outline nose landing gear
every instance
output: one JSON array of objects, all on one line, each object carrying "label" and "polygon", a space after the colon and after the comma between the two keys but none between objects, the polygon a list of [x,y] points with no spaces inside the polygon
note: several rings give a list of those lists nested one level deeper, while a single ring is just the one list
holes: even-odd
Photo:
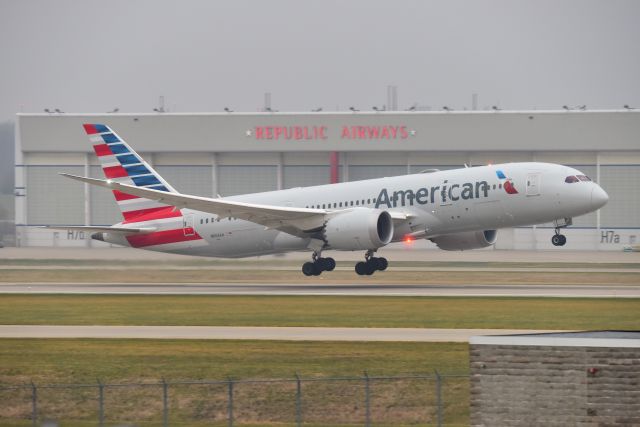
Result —
[{"label": "nose landing gear", "polygon": [[551,241],[554,246],[564,246],[567,240],[565,236],[560,233],[560,229],[568,226],[572,224],[572,218],[565,218],[554,221],[555,229],[555,233],[553,237],[552,235]]},{"label": "nose landing gear", "polygon": [[566,236],[562,235],[558,229],[556,229],[555,234],[552,236],[551,241],[554,246],[563,246],[565,245],[567,240]]},{"label": "nose landing gear", "polygon": [[358,262],[355,266],[355,270],[358,275],[372,275],[376,271],[384,271],[388,266],[388,262],[386,258],[382,257],[374,257],[373,255],[375,251],[373,250],[368,250],[365,255],[365,262]]},{"label": "nose landing gear", "polygon": [[336,263],[334,259],[330,257],[322,258],[318,252],[314,252],[312,256],[313,262],[305,262],[302,267],[302,271],[305,276],[316,276],[320,275],[324,271],[332,271],[335,269]]}]

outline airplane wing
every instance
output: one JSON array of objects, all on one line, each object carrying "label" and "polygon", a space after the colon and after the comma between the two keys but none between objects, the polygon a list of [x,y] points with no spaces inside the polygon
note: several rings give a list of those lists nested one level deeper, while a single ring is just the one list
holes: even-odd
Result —
[{"label": "airplane wing", "polygon": [[109,233],[126,235],[133,234],[142,234],[151,233],[157,229],[154,227],[135,228],[125,227],[100,226],[43,226],[37,228],[50,229],[55,229],[73,231],[96,232],[104,232]]},{"label": "airplane wing", "polygon": [[60,175],[82,182],[141,197],[179,208],[187,208],[217,215],[221,217],[232,217],[242,219],[263,225],[268,228],[278,229],[294,235],[302,236],[319,229],[323,226],[331,212],[323,209],[317,209],[286,207],[263,205],[220,199],[216,199],[137,187],[108,180],[104,180],[73,175],[60,172]]}]

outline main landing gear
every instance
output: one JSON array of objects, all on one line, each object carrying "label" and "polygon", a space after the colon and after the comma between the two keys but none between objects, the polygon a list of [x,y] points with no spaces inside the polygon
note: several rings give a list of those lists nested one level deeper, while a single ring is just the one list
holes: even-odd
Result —
[{"label": "main landing gear", "polygon": [[365,255],[365,261],[358,262],[355,266],[355,270],[358,275],[372,275],[376,271],[384,271],[388,266],[388,262],[386,258],[382,257],[374,257],[373,255],[375,251],[371,250],[368,250]]},{"label": "main landing gear", "polygon": [[330,257],[324,258],[320,257],[320,253],[314,252],[312,256],[313,262],[305,262],[302,267],[302,271],[305,276],[316,276],[320,275],[324,271],[333,271],[336,265],[336,263],[334,259]]}]

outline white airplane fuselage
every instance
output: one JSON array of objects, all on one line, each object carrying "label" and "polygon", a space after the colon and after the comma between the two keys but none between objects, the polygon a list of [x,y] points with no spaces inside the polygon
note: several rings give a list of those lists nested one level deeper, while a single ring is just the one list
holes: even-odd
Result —
[{"label": "white airplane fuselage", "polygon": [[[458,233],[540,224],[586,214],[602,207],[609,200],[606,192],[597,184],[589,180],[566,182],[567,177],[584,176],[581,172],[570,167],[548,163],[528,162],[501,164],[439,171],[384,178],[250,194],[224,198],[226,200],[273,206],[334,210],[344,212],[350,209],[366,208],[387,211],[394,217],[393,242],[401,241],[407,237],[430,238]],[[159,230],[174,230],[181,227],[186,236],[193,236],[192,240],[168,245],[136,246],[141,248],[175,253],[226,258],[235,258],[305,250],[311,250],[311,238],[298,236],[246,220],[219,216],[191,209],[181,209],[181,216],[135,223],[135,227],[153,227]],[[119,234],[101,233],[103,241],[133,247],[128,239]],[[403,221],[394,221],[399,216],[404,216]],[[322,249],[333,249],[329,243]],[[127,227],[126,223],[115,224]]]}]

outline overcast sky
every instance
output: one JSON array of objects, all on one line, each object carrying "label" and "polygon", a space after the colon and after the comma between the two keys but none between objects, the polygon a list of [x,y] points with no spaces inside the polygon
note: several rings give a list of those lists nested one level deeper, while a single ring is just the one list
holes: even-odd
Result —
[{"label": "overcast sky", "polygon": [[226,106],[238,111],[257,111],[263,104],[264,92],[272,92],[272,107],[281,111],[309,110],[321,106],[326,110],[382,106],[386,101],[386,85],[398,86],[400,109],[416,103],[423,106],[470,108],[472,92],[479,93],[479,107],[498,105],[506,109],[553,108],[586,104],[588,108],[618,108],[625,104],[640,107],[640,1],[540,1],[383,1],[373,0],[341,1],[259,0],[199,1],[117,0],[106,1],[0,0],[0,121],[10,119],[17,112],[42,112],[44,108],[59,108],[67,112],[105,112],[119,106],[121,112],[149,112],[158,105],[158,96],[164,95],[168,109],[175,112],[220,111]]}]

